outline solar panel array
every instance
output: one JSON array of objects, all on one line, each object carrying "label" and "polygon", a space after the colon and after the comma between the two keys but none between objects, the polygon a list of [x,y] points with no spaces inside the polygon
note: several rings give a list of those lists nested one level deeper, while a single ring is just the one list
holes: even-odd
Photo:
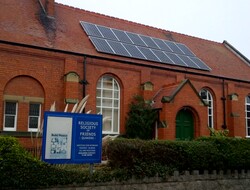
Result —
[{"label": "solar panel array", "polygon": [[128,57],[135,58],[168,64],[204,70],[211,70],[204,62],[197,57],[195,55],[187,46],[183,44],[151,37],[144,35],[116,29],[81,21],[80,23],[98,52],[106,53]]}]

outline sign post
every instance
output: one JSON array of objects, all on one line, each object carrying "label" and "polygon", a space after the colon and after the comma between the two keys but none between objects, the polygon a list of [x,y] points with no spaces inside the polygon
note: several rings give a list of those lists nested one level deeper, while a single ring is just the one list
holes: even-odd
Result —
[{"label": "sign post", "polygon": [[42,146],[42,160],[49,163],[58,164],[77,164],[88,163],[92,164],[101,162],[102,142],[102,115],[84,114],[75,113],[59,112],[45,112],[44,117],[43,141]]}]

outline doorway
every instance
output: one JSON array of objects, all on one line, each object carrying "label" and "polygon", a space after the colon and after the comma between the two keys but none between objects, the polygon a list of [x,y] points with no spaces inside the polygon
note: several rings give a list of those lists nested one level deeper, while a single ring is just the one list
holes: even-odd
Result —
[{"label": "doorway", "polygon": [[183,109],[179,111],[176,117],[176,140],[192,140],[194,137],[194,119],[193,114],[190,109],[184,108]]}]

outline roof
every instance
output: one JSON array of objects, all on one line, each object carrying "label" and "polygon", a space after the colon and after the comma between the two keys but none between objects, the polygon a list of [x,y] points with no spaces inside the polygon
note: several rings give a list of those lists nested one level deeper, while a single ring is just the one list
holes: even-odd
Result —
[{"label": "roof", "polygon": [[158,108],[162,108],[162,103],[169,103],[173,101],[175,97],[182,89],[185,85],[189,85],[200,100],[203,104],[204,105],[208,105],[204,101],[199,95],[197,91],[192,84],[189,79],[188,79],[183,80],[183,81],[171,84],[165,85],[157,92],[153,98],[154,103],[153,107],[156,109]]},{"label": "roof", "polygon": [[[128,61],[135,64],[150,65],[156,65],[162,68],[173,68],[182,71],[187,71],[241,80],[250,81],[250,74],[249,76],[250,67],[245,60],[240,59],[241,54],[236,53],[226,44],[207,40],[152,27],[128,21],[108,16],[55,3],[54,12],[54,18],[47,18],[38,2],[33,0],[0,0],[0,41],[5,41],[31,45],[40,47],[49,48],[88,55]],[[80,21],[84,21],[118,29],[162,39],[182,43],[189,47],[193,53],[208,65],[212,71],[195,70],[190,68],[184,68],[176,66],[148,61],[100,53],[97,51],[80,25]]]}]

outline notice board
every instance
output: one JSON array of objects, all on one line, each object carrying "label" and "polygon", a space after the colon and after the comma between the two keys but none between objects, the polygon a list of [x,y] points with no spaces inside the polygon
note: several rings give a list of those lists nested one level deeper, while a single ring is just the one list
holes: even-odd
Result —
[{"label": "notice board", "polygon": [[42,160],[49,163],[56,164],[62,164],[99,163],[101,162],[102,144],[102,115],[86,114],[73,113],[61,112],[44,112],[44,125],[43,129],[42,150]]}]

